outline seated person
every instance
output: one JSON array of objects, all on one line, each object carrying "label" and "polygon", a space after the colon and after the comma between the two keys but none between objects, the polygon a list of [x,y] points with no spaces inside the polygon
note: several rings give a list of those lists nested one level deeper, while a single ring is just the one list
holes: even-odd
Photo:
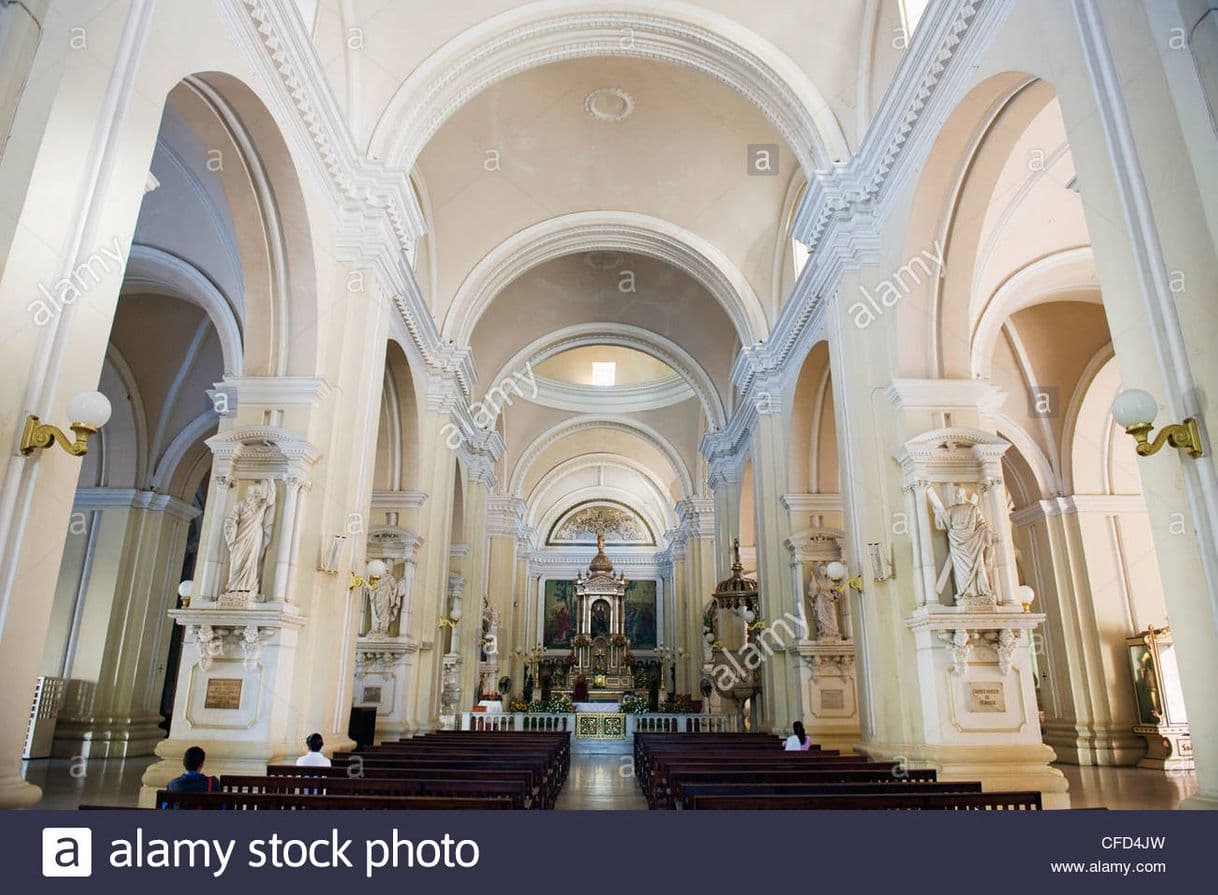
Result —
[{"label": "seated person", "polygon": [[331,767],[331,760],[321,753],[324,744],[322,736],[315,731],[306,738],[305,742],[309,751],[296,760],[296,766]]},{"label": "seated person", "polygon": [[585,676],[581,674],[575,682],[573,689],[573,701],[578,702],[587,702],[589,697],[589,687],[588,682]]},{"label": "seated person", "polygon": [[793,734],[785,740],[784,751],[809,751],[811,744],[806,734],[803,724],[799,721],[795,721],[792,726]]},{"label": "seated person", "polygon": [[201,747],[191,746],[185,752],[183,758],[185,772],[169,782],[166,788],[171,792],[207,792],[220,791],[220,782],[217,777],[204,775],[203,770],[205,758],[205,752]]}]

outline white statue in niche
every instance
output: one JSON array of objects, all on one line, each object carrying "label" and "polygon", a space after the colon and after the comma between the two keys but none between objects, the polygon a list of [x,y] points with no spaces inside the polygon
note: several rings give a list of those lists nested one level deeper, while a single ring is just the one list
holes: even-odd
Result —
[{"label": "white statue in niche", "polygon": [[229,553],[229,568],[226,593],[252,595],[259,594],[263,561],[270,541],[274,521],[275,483],[270,479],[251,481],[246,490],[245,497],[236,505],[224,520],[223,533]]},{"label": "white statue in niche", "polygon": [[837,608],[839,593],[833,586],[833,582],[828,576],[826,563],[817,563],[813,565],[812,576],[809,586],[817,629],[817,640],[822,641],[841,641],[842,637]]},{"label": "white statue in niche", "polygon": [[937,584],[938,590],[942,591],[949,568],[953,574],[957,600],[967,602],[992,602],[994,595],[990,581],[989,566],[996,535],[981,510],[976,495],[969,495],[962,485],[957,484],[951,487],[951,504],[946,506],[933,488],[927,490],[927,494],[933,510],[937,527],[947,533],[951,561],[946,564]]},{"label": "white statue in niche", "polygon": [[404,595],[405,581],[396,580],[392,574],[387,573],[379,579],[376,587],[369,592],[371,613],[372,617],[369,636],[387,636],[392,623],[398,618]]}]

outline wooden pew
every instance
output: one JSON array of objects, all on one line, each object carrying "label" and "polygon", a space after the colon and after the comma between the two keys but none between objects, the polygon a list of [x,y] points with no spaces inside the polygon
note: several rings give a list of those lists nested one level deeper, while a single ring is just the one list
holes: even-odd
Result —
[{"label": "wooden pew", "polygon": [[449,798],[371,795],[339,795],[223,792],[181,793],[158,790],[156,803],[161,809],[227,810],[511,810],[512,804],[508,798]]},{"label": "wooden pew", "polygon": [[794,796],[898,794],[917,793],[978,793],[982,791],[981,784],[976,782],[915,781],[899,783],[888,782],[822,783],[780,783],[765,782],[736,783],[684,782],[675,790],[674,799],[678,810],[690,810],[693,798],[711,796],[771,796],[775,795]]},{"label": "wooden pew", "polygon": [[340,766],[325,768],[270,765],[267,769],[267,777],[294,780],[322,779],[331,780],[387,780],[393,782],[401,780],[426,782],[458,779],[472,783],[515,783],[525,791],[525,807],[541,809],[553,806],[544,789],[538,785],[536,775],[528,770],[521,771],[502,769],[419,769],[386,767],[371,769],[365,768],[363,775],[351,776],[349,768]]},{"label": "wooden pew", "polygon": [[250,776],[227,775],[221,779],[220,792],[251,794],[265,793],[320,795],[410,796],[444,798],[507,798],[514,808],[522,810],[529,807],[530,795],[526,780],[411,779],[319,777]]},{"label": "wooden pew", "polygon": [[911,793],[788,796],[776,795],[727,796],[721,795],[694,796],[690,801],[690,810],[967,810],[1018,811],[1042,810],[1040,792],[950,793]]}]

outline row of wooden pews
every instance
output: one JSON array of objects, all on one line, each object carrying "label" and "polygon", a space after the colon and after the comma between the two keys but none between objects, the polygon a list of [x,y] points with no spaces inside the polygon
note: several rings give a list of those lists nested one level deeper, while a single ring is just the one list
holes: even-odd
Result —
[{"label": "row of wooden pews", "polygon": [[159,790],[157,805],[170,809],[267,810],[383,809],[396,810],[457,810],[550,809],[566,779],[570,763],[569,733],[443,731],[351,752],[334,754],[331,768],[270,765],[265,775],[227,775],[221,778],[219,791],[208,793],[175,793]]},{"label": "row of wooden pews", "polygon": [[718,810],[794,809],[807,810],[1041,810],[1040,792],[983,792],[980,783],[938,781],[934,769],[909,769],[893,761],[871,761],[852,753],[844,754],[814,745],[804,752],[783,752],[782,742],[771,734],[636,734],[634,748],[636,776],[651,809]]}]

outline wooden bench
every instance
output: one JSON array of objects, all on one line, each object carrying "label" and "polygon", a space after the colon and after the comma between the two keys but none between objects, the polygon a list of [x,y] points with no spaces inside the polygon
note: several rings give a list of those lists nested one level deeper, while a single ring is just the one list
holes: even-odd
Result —
[{"label": "wooden bench", "polygon": [[506,798],[455,798],[367,795],[340,795],[224,792],[178,793],[160,789],[157,794],[157,804],[161,809],[218,810],[494,810],[512,809],[512,802]]},{"label": "wooden bench", "polygon": [[1041,810],[1041,796],[1039,792],[1007,792],[1003,793],[902,793],[798,796],[768,795],[729,796],[719,795],[694,796],[690,801],[690,810],[967,810],[1018,811]]},{"label": "wooden bench", "polygon": [[963,782],[915,781],[899,783],[888,782],[822,783],[777,783],[766,782],[734,783],[686,782],[681,784],[673,795],[677,809],[690,810],[692,798],[711,796],[771,796],[775,795],[794,796],[898,794],[919,793],[978,793],[982,791],[981,784],[976,782]]},{"label": "wooden bench", "polygon": [[220,792],[251,794],[268,793],[283,794],[413,796],[447,798],[505,798],[511,801],[513,808],[522,810],[531,806],[527,780],[468,780],[464,779],[372,778],[258,776],[226,775],[221,780]]}]

